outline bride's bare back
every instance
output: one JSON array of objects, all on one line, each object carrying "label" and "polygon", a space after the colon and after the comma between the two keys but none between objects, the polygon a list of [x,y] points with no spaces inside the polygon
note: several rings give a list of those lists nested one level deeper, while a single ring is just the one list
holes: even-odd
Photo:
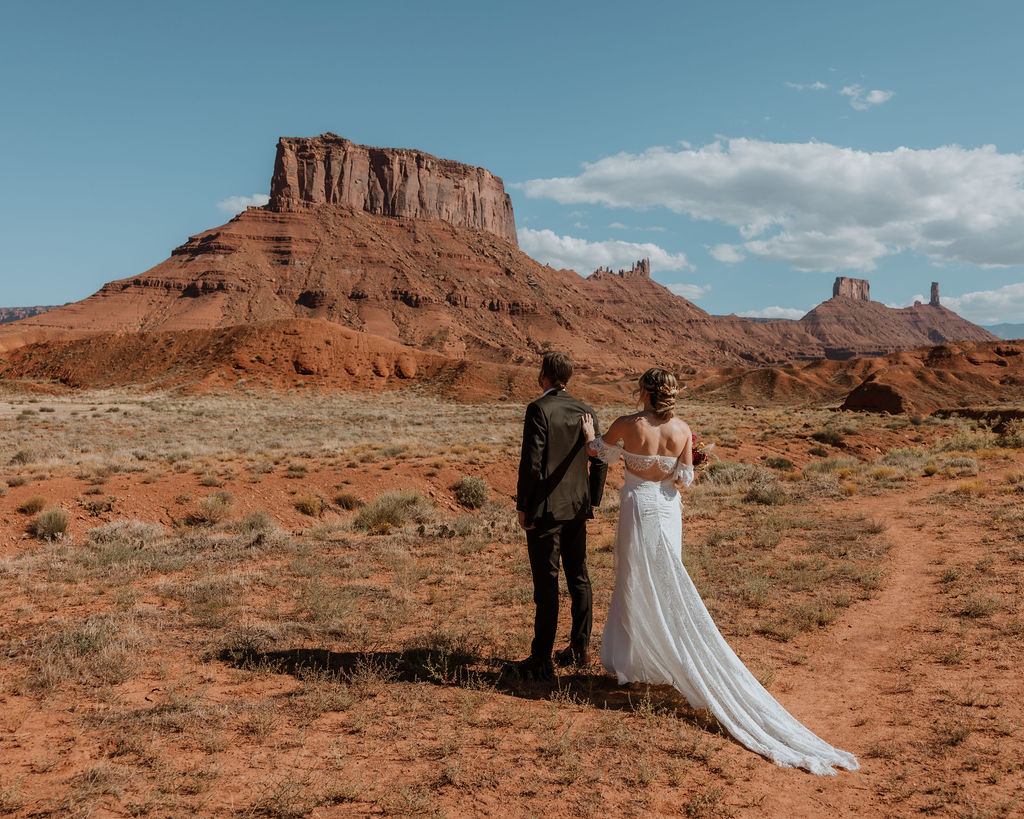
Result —
[{"label": "bride's bare back", "polygon": [[[692,466],[692,434],[687,424],[674,415],[664,420],[648,409],[637,413],[617,418],[601,438],[606,443],[616,445],[621,441],[623,449],[628,453],[636,455],[669,457],[677,460],[685,466]],[[672,472],[656,464],[644,469],[629,469],[632,473],[645,480],[660,481]],[[588,440],[593,440],[593,421],[586,415],[583,421],[584,431]]]}]

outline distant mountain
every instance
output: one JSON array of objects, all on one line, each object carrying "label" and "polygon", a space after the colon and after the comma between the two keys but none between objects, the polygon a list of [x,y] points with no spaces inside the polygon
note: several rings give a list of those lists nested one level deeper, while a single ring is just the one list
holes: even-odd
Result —
[{"label": "distant mountain", "polygon": [[449,359],[532,366],[544,349],[564,349],[585,368],[612,380],[657,364],[687,374],[702,366],[742,366],[871,356],[951,341],[995,341],[996,337],[940,306],[936,284],[931,303],[897,310],[870,300],[868,281],[837,278],[831,298],[797,321],[781,319],[757,321],[735,316],[712,316],[651,279],[648,259],[617,272],[601,268],[587,277],[541,264],[518,249],[511,203],[501,180],[488,171],[412,150],[360,146],[331,133],[312,138],[281,138],[266,206],[249,208],[225,224],[192,237],[161,263],[139,275],[106,284],[92,297],[23,321],[0,332],[0,352],[71,333],[203,330],[293,319],[319,319]]},{"label": "distant mountain", "polygon": [[0,308],[0,324],[16,321],[38,315],[54,309],[60,305],[17,307]]},{"label": "distant mountain", "polygon": [[1024,338],[1024,324],[1018,323],[1002,323],[993,325],[981,325],[988,331],[1002,339],[1020,339]]}]

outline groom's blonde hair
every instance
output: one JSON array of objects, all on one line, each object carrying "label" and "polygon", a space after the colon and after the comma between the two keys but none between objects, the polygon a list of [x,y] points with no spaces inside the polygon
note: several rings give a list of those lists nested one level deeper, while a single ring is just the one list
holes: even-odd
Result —
[{"label": "groom's blonde hair", "polygon": [[564,388],[573,374],[574,366],[568,355],[562,352],[554,351],[545,354],[542,360],[541,369],[541,375],[558,388]]}]

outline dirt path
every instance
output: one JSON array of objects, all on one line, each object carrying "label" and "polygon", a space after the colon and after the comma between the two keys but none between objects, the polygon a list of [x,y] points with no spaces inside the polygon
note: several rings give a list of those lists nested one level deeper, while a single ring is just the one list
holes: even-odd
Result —
[{"label": "dirt path", "polygon": [[[807,663],[781,673],[773,692],[802,721],[830,742],[857,755],[862,770],[825,779],[796,774],[781,780],[777,771],[765,767],[753,770],[750,782],[762,797],[757,809],[739,815],[833,816],[860,815],[914,815],[922,810],[900,802],[914,792],[913,784],[902,784],[903,793],[891,794],[895,781],[914,778],[907,771],[937,752],[924,742],[948,691],[971,677],[971,669],[947,668],[928,660],[927,651],[947,635],[929,636],[946,603],[938,576],[947,560],[973,561],[980,555],[970,536],[954,543],[934,536],[945,513],[926,502],[945,486],[931,482],[921,489],[867,500],[850,508],[885,523],[892,548],[886,560],[883,587],[875,597],[852,607],[834,628],[795,639],[789,647],[807,656]],[[982,655],[974,678],[990,690],[1012,692],[1017,685],[1011,670]],[[1019,771],[1015,784],[1004,781],[1005,805],[1011,805],[1020,787]],[[971,524],[959,519],[957,527]],[[957,762],[951,775],[960,773]]]}]

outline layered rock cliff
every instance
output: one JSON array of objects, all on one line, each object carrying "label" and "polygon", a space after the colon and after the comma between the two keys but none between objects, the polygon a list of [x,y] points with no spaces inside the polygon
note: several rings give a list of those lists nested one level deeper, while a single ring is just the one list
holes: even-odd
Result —
[{"label": "layered rock cliff", "polygon": [[359,145],[329,132],[314,138],[281,138],[278,143],[269,206],[273,210],[291,210],[312,205],[336,204],[378,215],[414,219],[436,219],[455,225],[487,231],[515,245],[517,241],[511,200],[504,190],[502,180],[485,169],[435,157],[419,151]]},{"label": "layered rock cliff", "polygon": [[488,172],[413,151],[367,148],[330,134],[311,139],[280,140],[269,206],[248,209],[226,224],[191,237],[160,264],[139,275],[109,283],[87,299],[2,327],[0,353],[43,336],[70,332],[199,330],[277,320],[320,319],[454,359],[531,365],[545,348],[563,348],[586,367],[611,376],[661,365],[686,373],[702,365],[759,364],[872,355],[947,340],[990,336],[936,304],[896,310],[868,300],[867,281],[856,280],[800,321],[755,321],[734,316],[712,316],[654,281],[647,259],[617,273],[603,268],[586,278],[573,271],[551,269],[521,252],[515,242],[511,207],[500,180]]}]

